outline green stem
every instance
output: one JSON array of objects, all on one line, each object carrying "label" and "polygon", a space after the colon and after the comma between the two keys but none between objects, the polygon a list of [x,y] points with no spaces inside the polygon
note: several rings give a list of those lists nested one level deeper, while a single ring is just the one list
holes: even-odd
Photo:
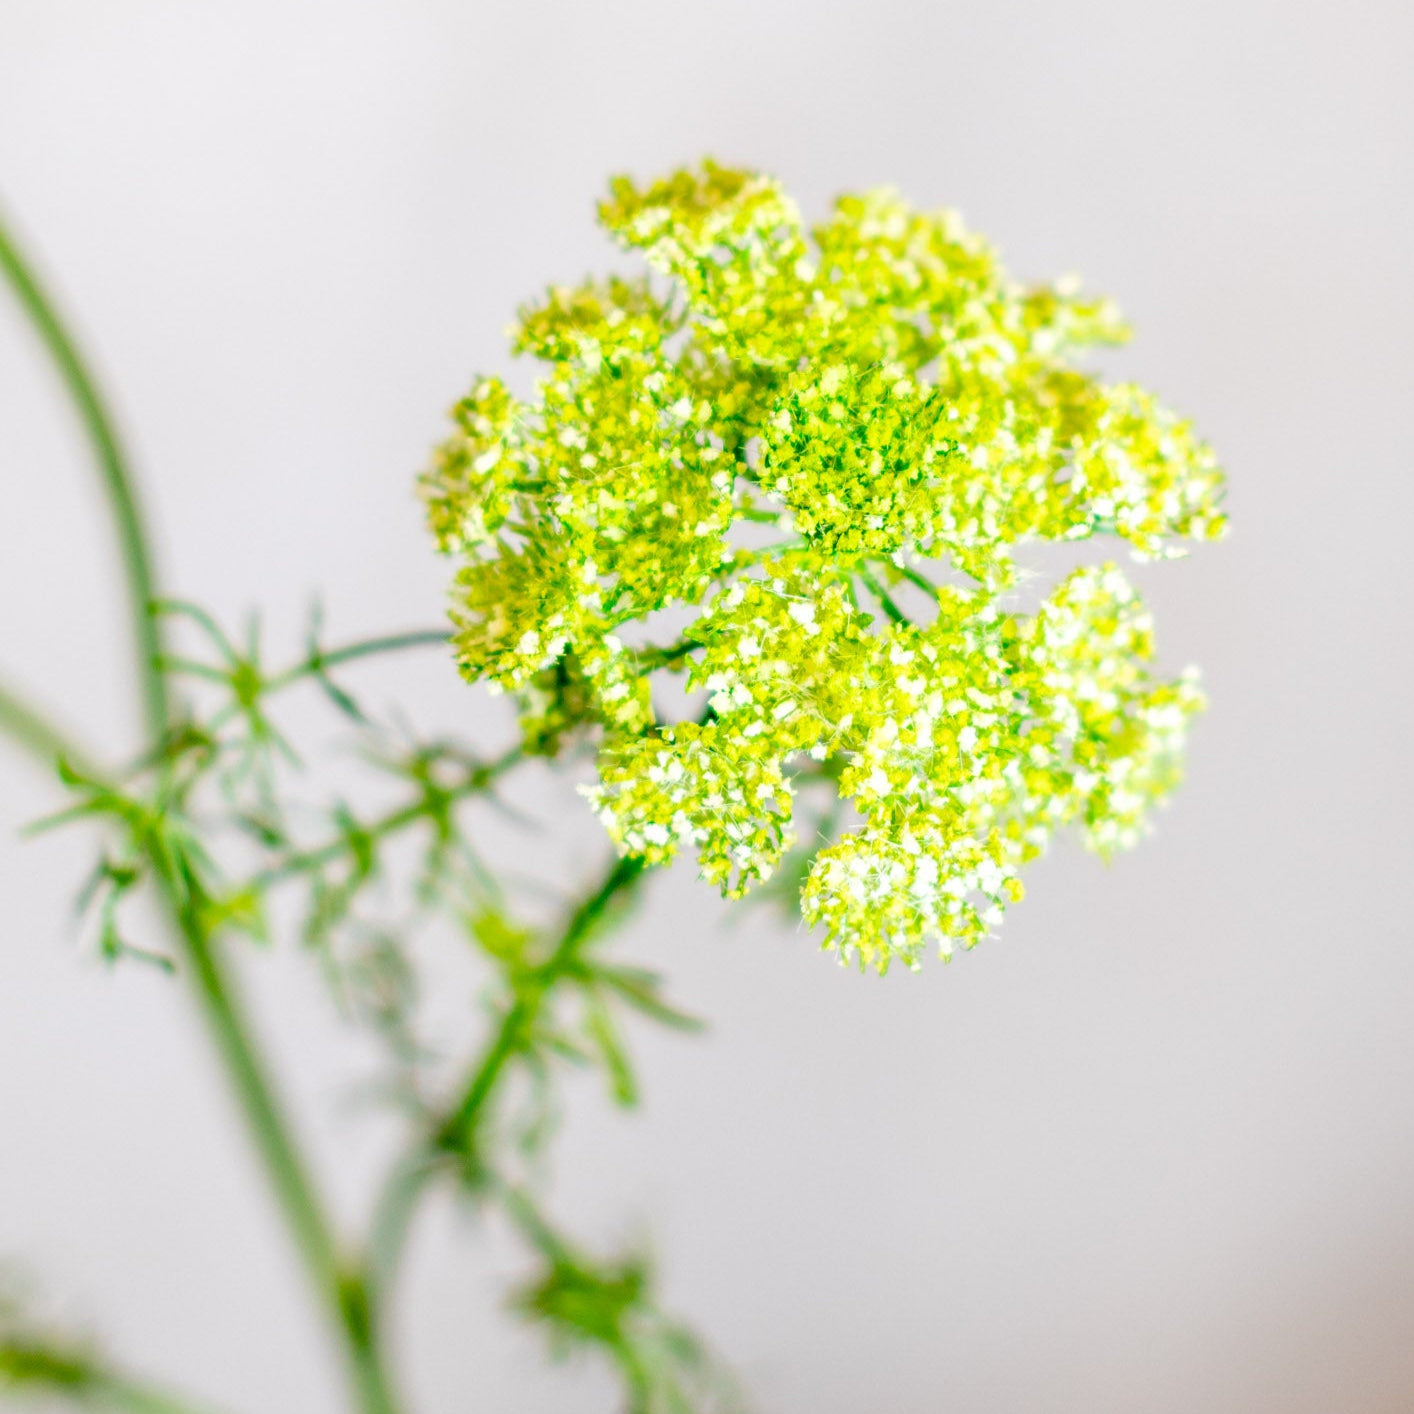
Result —
[{"label": "green stem", "polygon": [[[361,1272],[341,1265],[333,1238],[252,1043],[229,980],[222,971],[196,902],[201,893],[195,879],[173,877],[162,850],[154,847],[150,855],[213,1038],[313,1282],[332,1310],[346,1347],[362,1414],[395,1414],[396,1407],[383,1374],[370,1315],[366,1281]],[[171,715],[151,554],[135,487],[111,418],[74,343],[27,262],[0,223],[0,265],[52,357],[92,443],[110,505],[126,571],[147,727],[155,751],[160,752],[168,733]],[[10,734],[34,750],[48,748],[50,735],[41,720],[14,702],[4,722]]]},{"label": "green stem", "polygon": [[460,1099],[437,1129],[434,1141],[438,1147],[456,1150],[462,1148],[506,1063],[517,1052],[537,1018],[549,990],[572,962],[578,946],[592,931],[617,895],[633,886],[648,866],[641,856],[623,856],[616,859],[599,887],[573,911],[548,960],[536,972],[534,985],[524,990],[506,1013],[492,1043],[464,1089]]},{"label": "green stem", "polygon": [[583,1256],[572,1249],[569,1244],[549,1223],[526,1192],[496,1175],[491,1178],[490,1185],[500,1202],[503,1210],[520,1233],[537,1251],[553,1260],[570,1265],[587,1265]]},{"label": "green stem", "polygon": [[375,1209],[370,1246],[375,1298],[380,1305],[390,1292],[418,1200],[428,1185],[456,1154],[468,1152],[476,1124],[508,1062],[522,1046],[555,983],[573,966],[580,945],[590,936],[616,898],[633,888],[648,865],[638,856],[617,857],[599,884],[571,913],[547,960],[537,969],[530,985],[524,985],[460,1093],[460,1097],[433,1126],[427,1142],[399,1163],[387,1181]]},{"label": "green stem", "polygon": [[141,691],[149,736],[160,742],[168,729],[170,706],[166,681],[158,665],[161,657],[161,631],[151,608],[156,597],[149,543],[135,487],[113,422],[91,374],[45,291],[0,219],[0,266],[50,355],[68,391],[91,442],[111,508],[128,581],[131,620],[140,662]]},{"label": "green stem", "polygon": [[908,618],[892,599],[874,575],[866,568],[861,567],[858,572],[861,580],[879,603],[890,620],[897,625],[910,622]]},{"label": "green stem", "polygon": [[897,572],[906,580],[927,594],[936,603],[939,591],[938,585],[916,570],[906,566],[896,566]]},{"label": "green stem", "polygon": [[[326,652],[316,648],[302,661],[264,681],[261,690],[267,696],[283,690],[304,680],[324,673],[328,668],[370,656],[434,645],[448,646],[450,636],[445,629],[413,631],[358,641]],[[184,660],[168,658],[166,663],[185,672],[229,685],[232,679],[231,672]],[[208,722],[208,730],[215,732],[237,716],[242,709],[237,701],[221,709]],[[227,654],[232,670],[242,666],[233,654]],[[182,610],[189,612],[195,607],[182,604]]]},{"label": "green stem", "polygon": [[[310,1276],[328,1305],[348,1348],[353,1377],[363,1414],[395,1414],[396,1407],[383,1373],[371,1321],[366,1277],[340,1261],[338,1250],[252,1042],[230,978],[224,972],[200,917],[199,887],[193,879],[178,880],[159,873],[164,899],[213,1037]],[[84,759],[52,727],[8,692],[0,691],[0,729],[49,766],[60,755],[76,766]],[[104,1387],[111,1403],[120,1387],[128,1392],[127,1409],[161,1414],[179,1406],[139,1402],[136,1387],[111,1384]]]},{"label": "green stem", "polygon": [[11,1388],[41,1392],[89,1406],[95,1403],[131,1414],[200,1414],[191,1403],[122,1373],[101,1367],[84,1351],[73,1352],[41,1340],[20,1338],[0,1341],[0,1389]]},{"label": "green stem", "polygon": [[343,1337],[362,1414],[395,1414],[397,1406],[382,1368],[370,1307],[366,1277],[360,1269],[343,1261],[310,1179],[290,1137],[290,1131],[251,1039],[231,978],[226,974],[200,918],[202,894],[196,880],[163,878],[164,897],[182,942],[191,978],[204,1009],[208,1025],[309,1274]]},{"label": "green stem", "polygon": [[[237,892],[262,892],[275,885],[308,873],[334,861],[351,850],[349,837],[342,835],[321,845],[289,855],[279,863],[257,873]],[[487,791],[500,776],[524,759],[522,747],[517,746],[472,772],[467,780],[447,790],[450,805]],[[363,828],[362,834],[369,840],[381,840],[427,818],[426,801],[420,799],[391,811]]]},{"label": "green stem", "polygon": [[192,1405],[165,1392],[117,1374],[99,1374],[94,1381],[94,1394],[99,1401],[126,1414],[199,1414]]},{"label": "green stem", "polygon": [[638,669],[643,672],[651,672],[661,667],[667,667],[679,663],[690,654],[704,646],[699,642],[692,639],[684,638],[671,645],[661,647],[651,646],[638,650]]},{"label": "green stem", "polygon": [[420,630],[371,638],[326,651],[316,651],[303,663],[270,681],[267,687],[274,689],[301,676],[368,656],[428,646],[447,646],[450,641],[449,630],[442,629]]},{"label": "green stem", "polygon": [[84,751],[75,745],[40,712],[0,683],[0,732],[24,750],[38,763],[53,771],[61,760],[83,775],[96,775],[97,771]]},{"label": "green stem", "polygon": [[418,1150],[405,1158],[396,1166],[379,1195],[371,1221],[368,1252],[372,1295],[376,1310],[385,1304],[395,1282],[397,1272],[417,1205],[424,1191],[445,1165],[446,1155],[434,1151],[426,1152]]}]

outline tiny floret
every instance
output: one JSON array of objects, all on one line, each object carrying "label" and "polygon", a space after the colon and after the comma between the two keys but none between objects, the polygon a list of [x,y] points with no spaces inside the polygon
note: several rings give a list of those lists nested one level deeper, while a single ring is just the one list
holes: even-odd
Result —
[{"label": "tiny floret", "polygon": [[[705,877],[735,897],[787,869],[804,918],[841,957],[878,969],[978,943],[1022,893],[1020,872],[1058,829],[1073,826],[1102,855],[1133,844],[1179,779],[1186,729],[1203,702],[1194,673],[1158,674],[1150,616],[1113,562],[1077,568],[1025,612],[1017,553],[1029,543],[1111,537],[1145,560],[1224,533],[1223,478],[1211,451],[1188,424],[1136,385],[1105,382],[1084,366],[1085,351],[1128,337],[1115,308],[1070,280],[1025,286],[953,212],[917,212],[888,190],[847,196],[811,231],[773,178],[708,162],[647,185],[616,178],[599,218],[620,245],[642,254],[647,274],[555,287],[519,313],[512,346],[543,366],[534,396],[519,399],[498,378],[482,378],[453,411],[454,429],[421,479],[430,529],[458,563],[451,608],[461,670],[514,696],[528,750],[554,756],[577,740],[593,743],[599,778],[585,793],[621,850],[658,863],[691,848]],[[696,718],[665,719],[654,686],[672,678],[695,704]]]}]

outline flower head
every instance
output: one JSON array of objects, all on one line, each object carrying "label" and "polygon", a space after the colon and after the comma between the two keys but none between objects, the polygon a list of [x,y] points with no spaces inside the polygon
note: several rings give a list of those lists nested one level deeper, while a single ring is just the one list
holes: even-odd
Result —
[{"label": "flower head", "polygon": [[[803,865],[802,914],[840,954],[883,970],[895,957],[913,965],[926,944],[973,946],[1021,893],[1020,870],[1056,829],[1074,823],[1101,852],[1130,844],[1178,778],[1185,728],[1202,701],[1193,677],[1157,677],[1149,615],[1114,564],[1075,570],[1030,614],[1016,608],[1018,545],[1113,535],[1149,559],[1224,532],[1221,472],[1190,426],[1134,385],[1103,383],[1077,361],[1086,348],[1127,337],[1113,306],[1064,283],[1032,289],[1012,280],[991,248],[950,213],[917,213],[887,190],[845,197],[811,234],[775,180],[706,163],[643,188],[617,178],[599,218],[622,245],[643,252],[651,274],[555,288],[520,314],[513,345],[545,365],[534,398],[521,401],[498,378],[481,379],[454,410],[456,427],[421,482],[438,545],[459,559],[452,609],[462,671],[516,695],[528,747],[554,755],[574,733],[597,730],[600,781],[587,794],[619,847],[658,863],[691,846],[706,877],[734,896],[771,876],[792,851]],[[672,679],[707,703],[698,720],[666,721],[653,702],[654,683]],[[830,799],[815,818],[802,803],[820,784]]]}]

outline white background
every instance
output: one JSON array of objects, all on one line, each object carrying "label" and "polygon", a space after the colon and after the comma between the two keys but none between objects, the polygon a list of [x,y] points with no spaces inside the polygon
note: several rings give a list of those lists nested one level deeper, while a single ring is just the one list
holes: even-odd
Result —
[{"label": "white background", "polygon": [[[1213,704],[1193,742],[1190,781],[1151,841],[1107,870],[1067,845],[1039,866],[999,940],[950,966],[878,981],[841,970],[765,912],[732,917],[685,867],[661,881],[623,950],[668,972],[676,995],[715,1023],[705,1040],[639,1036],[647,1109],[625,1121],[579,1086],[554,1188],[558,1211],[598,1240],[652,1236],[671,1304],[701,1325],[741,1371],[762,1413],[1394,1414],[1414,1406],[1414,956],[1411,940],[1410,405],[1413,365],[1411,11],[1393,1],[1115,0],[1111,3],[517,3],[5,0],[0,6],[0,196],[93,348],[143,469],[168,585],[232,620],[257,603],[287,648],[316,590],[339,637],[437,622],[446,568],[429,553],[410,483],[473,371],[504,368],[503,327],[522,298],[617,260],[591,215],[610,171],[652,176],[707,152],[778,173],[814,218],[835,192],[891,182],[921,206],[955,205],[1032,278],[1076,269],[1123,304],[1139,336],[1119,365],[1194,418],[1229,466],[1235,536],[1182,562],[1140,570],[1170,667],[1200,661]],[[39,1272],[61,1309],[123,1357],[230,1410],[330,1414],[343,1405],[334,1361],[181,988],[139,969],[103,970],[76,941],[69,900],[90,855],[78,836],[21,846],[14,834],[55,796],[0,755],[0,1253]],[[121,750],[136,725],[116,564],[81,441],[16,310],[0,303],[0,664],[104,748]],[[540,1347],[498,1309],[513,1250],[446,1208],[420,1227],[397,1339],[418,1411],[571,1414],[612,1408],[613,1387],[594,1366],[543,1368]],[[247,978],[341,1212],[357,1214],[378,1145],[342,1102],[351,1059],[311,968],[289,950],[248,960]],[[435,726],[493,721],[446,667],[426,662],[360,680]],[[603,847],[581,803],[551,794],[574,867],[591,870]]]}]

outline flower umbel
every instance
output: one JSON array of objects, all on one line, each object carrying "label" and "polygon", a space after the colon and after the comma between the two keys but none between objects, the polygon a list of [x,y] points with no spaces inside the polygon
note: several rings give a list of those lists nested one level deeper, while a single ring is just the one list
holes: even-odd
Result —
[{"label": "flower umbel", "polygon": [[[1179,776],[1186,725],[1202,703],[1194,678],[1156,676],[1150,616],[1113,563],[1074,571],[1030,614],[1016,609],[1017,545],[1114,535],[1145,559],[1224,533],[1221,471],[1191,428],[1139,387],[1103,383],[1076,360],[1088,348],[1127,337],[1115,309],[1067,284],[1024,287],[953,213],[917,213],[887,190],[845,197],[811,234],[775,180],[708,162],[645,187],[617,178],[599,218],[622,245],[642,251],[651,274],[556,288],[520,314],[513,345],[547,367],[532,400],[518,400],[498,378],[481,379],[454,410],[456,429],[422,479],[433,535],[460,562],[452,610],[461,669],[517,696],[527,749],[556,755],[572,738],[596,731],[600,782],[587,793],[620,849],[658,863],[691,845],[706,877],[733,896],[768,878],[791,850],[806,856],[800,910],[839,954],[883,971],[895,957],[914,966],[927,941],[972,947],[1021,893],[1020,871],[1059,827],[1075,824],[1101,853],[1131,844]],[[654,682],[672,678],[707,701],[698,720],[668,721],[653,703]],[[812,815],[817,783],[832,799]]]}]

